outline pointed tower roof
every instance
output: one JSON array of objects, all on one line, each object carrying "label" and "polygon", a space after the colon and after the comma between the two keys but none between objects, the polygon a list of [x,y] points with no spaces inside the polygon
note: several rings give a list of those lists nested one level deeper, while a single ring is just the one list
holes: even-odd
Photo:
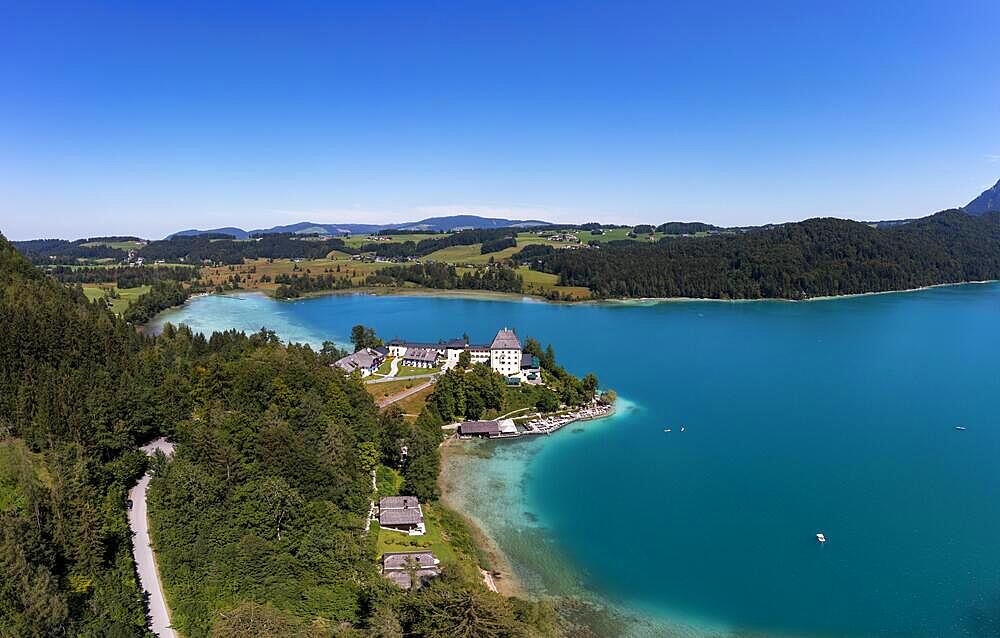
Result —
[{"label": "pointed tower roof", "polygon": [[512,349],[521,350],[521,345],[519,340],[514,331],[506,328],[499,330],[490,347],[491,350],[500,349]]}]

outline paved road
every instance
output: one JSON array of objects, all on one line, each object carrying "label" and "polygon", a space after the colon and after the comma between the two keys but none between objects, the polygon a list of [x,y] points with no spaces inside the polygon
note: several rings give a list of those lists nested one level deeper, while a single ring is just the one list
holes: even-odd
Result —
[{"label": "paved road", "polygon": [[[177,638],[177,634],[170,626],[169,614],[150,541],[146,497],[151,476],[148,472],[129,492],[128,498],[133,502],[132,508],[128,512],[129,525],[134,535],[133,542],[134,557],[142,588],[148,594],[150,625],[151,631],[162,638]],[[141,448],[145,453],[152,456],[159,449],[169,456],[173,453],[174,445],[162,437]]]}]

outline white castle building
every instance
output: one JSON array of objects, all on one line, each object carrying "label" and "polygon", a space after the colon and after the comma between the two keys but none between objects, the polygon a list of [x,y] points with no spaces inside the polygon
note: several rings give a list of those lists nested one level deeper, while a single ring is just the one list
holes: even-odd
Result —
[{"label": "white castle building", "polygon": [[[425,343],[411,342],[395,339],[388,343],[390,356],[402,358],[405,362],[411,352],[418,353],[425,359],[428,352],[433,352],[436,356],[444,359],[444,365],[451,367],[457,364],[459,355],[466,350],[470,353],[472,364],[483,363],[495,371],[510,377],[521,376],[524,360],[521,344],[515,332],[507,327],[498,331],[490,345],[471,345],[464,339],[456,339],[434,343]],[[529,355],[528,360],[529,368],[537,368],[537,364],[532,365],[532,359]]]}]

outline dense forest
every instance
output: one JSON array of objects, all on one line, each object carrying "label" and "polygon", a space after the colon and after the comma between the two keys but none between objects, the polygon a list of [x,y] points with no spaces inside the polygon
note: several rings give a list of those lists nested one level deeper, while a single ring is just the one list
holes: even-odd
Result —
[{"label": "dense forest", "polygon": [[508,266],[496,265],[465,272],[459,275],[455,267],[447,264],[437,263],[418,263],[409,265],[388,266],[366,277],[366,284],[370,286],[401,286],[409,284],[438,289],[463,289],[518,293],[523,292],[523,281],[520,275]]},{"label": "dense forest", "polygon": [[275,291],[275,298],[284,299],[296,298],[308,293],[313,292],[345,289],[353,287],[350,277],[346,276],[339,277],[332,274],[314,275],[304,273],[300,274],[281,274],[274,277],[274,282],[279,284]]},{"label": "dense forest", "polygon": [[184,266],[152,266],[74,267],[61,265],[46,268],[45,272],[64,283],[113,283],[120,288],[133,288],[145,285],[152,285],[161,281],[191,282],[199,278],[199,268]]},{"label": "dense forest", "polygon": [[72,241],[61,239],[39,239],[15,242],[16,249],[33,263],[40,265],[54,262],[59,263],[72,263],[79,259],[93,260],[98,259],[113,259],[119,261],[124,260],[127,256],[127,251],[105,245],[86,246],[87,243],[91,243],[92,239],[83,239]]},{"label": "dense forest", "polygon": [[276,258],[311,259],[323,258],[332,251],[355,252],[346,247],[342,239],[336,238],[323,240],[302,238],[285,234],[269,234],[253,240],[235,240],[228,236],[219,237],[210,235],[190,236],[178,236],[168,239],[151,242],[138,253],[147,260],[183,261],[187,263],[201,263],[205,261],[226,264],[240,264],[245,259]]},{"label": "dense forest", "polygon": [[959,211],[947,211],[905,224],[882,229],[858,222],[825,218],[706,237],[666,237],[653,244],[620,241],[582,250],[557,250],[541,245],[528,246],[515,255],[515,261],[558,276],[562,285],[588,287],[596,297],[696,297],[724,299],[784,298],[790,299],[908,289],[929,285],[1000,278],[1000,213],[974,217]]},{"label": "dense forest", "polygon": [[217,333],[208,338],[169,325],[158,338],[143,336],[100,303],[88,303],[79,291],[42,274],[0,237],[0,636],[146,636],[144,603],[135,574],[125,513],[125,492],[149,465],[136,446],[160,434],[178,441],[175,460],[154,459],[150,502],[153,532],[174,622],[185,636],[520,637],[552,634],[552,608],[496,595],[458,565],[445,564],[442,576],[415,592],[402,591],[377,574],[372,533],[364,533],[363,522],[372,493],[369,473],[377,466],[390,467],[404,478],[403,488],[428,500],[436,498],[441,416],[428,408],[410,425],[397,410],[380,414],[360,382],[329,367],[330,353],[312,351],[308,346],[282,345],[273,333]]}]

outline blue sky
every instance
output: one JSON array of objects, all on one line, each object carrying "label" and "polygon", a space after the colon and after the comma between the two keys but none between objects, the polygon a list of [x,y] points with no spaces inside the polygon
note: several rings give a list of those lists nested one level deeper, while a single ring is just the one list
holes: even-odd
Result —
[{"label": "blue sky", "polygon": [[868,220],[920,215],[965,203],[1000,177],[999,2],[607,2],[195,3],[7,2],[0,3],[0,231],[12,238],[130,234],[157,237],[181,228],[233,225],[249,228],[301,221],[401,221],[439,214],[469,213],[560,221],[652,222],[698,219],[728,226],[833,215]]}]

